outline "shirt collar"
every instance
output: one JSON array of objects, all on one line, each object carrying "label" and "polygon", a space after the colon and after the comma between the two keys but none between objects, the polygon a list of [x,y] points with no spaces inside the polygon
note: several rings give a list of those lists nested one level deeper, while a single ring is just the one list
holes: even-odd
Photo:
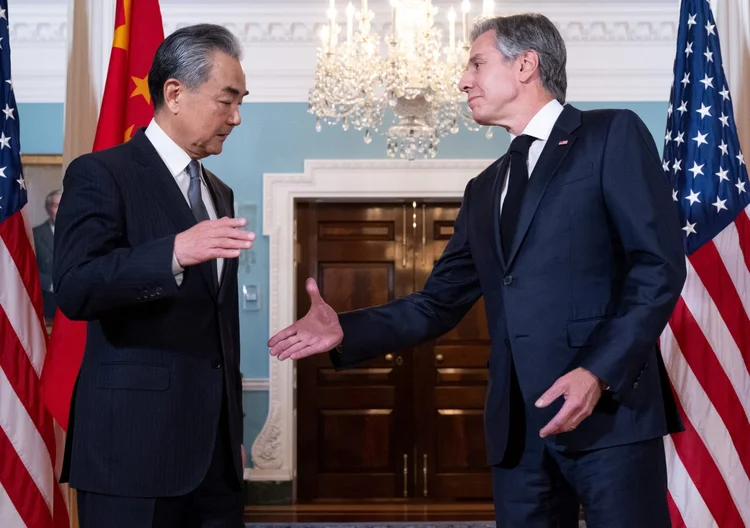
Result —
[{"label": "shirt collar", "polygon": [[[524,130],[523,134],[532,136],[542,141],[547,141],[556,122],[563,110],[563,106],[555,98],[540,109],[527,125]],[[510,137],[511,142],[515,137],[512,133]]]},{"label": "shirt collar", "polygon": [[175,177],[186,169],[191,159],[189,155],[166,134],[153,117],[145,132],[146,135],[165,164],[173,177]]}]

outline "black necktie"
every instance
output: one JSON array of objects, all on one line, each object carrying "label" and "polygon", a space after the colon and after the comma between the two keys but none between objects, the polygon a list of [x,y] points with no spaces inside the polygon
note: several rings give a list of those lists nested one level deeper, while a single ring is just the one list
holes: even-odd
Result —
[{"label": "black necktie", "polygon": [[503,203],[500,222],[502,247],[504,256],[507,261],[512,246],[524,192],[527,186],[529,178],[527,163],[529,149],[531,145],[537,138],[527,135],[520,135],[513,140],[509,148],[510,166],[510,172],[506,195]]},{"label": "black necktie", "polygon": [[[187,167],[187,172],[190,178],[188,193],[188,200],[194,216],[197,222],[211,219],[210,218],[205,205],[202,199],[201,180],[201,169],[199,161],[192,159]],[[211,260],[210,264],[214,281],[214,286],[218,288],[218,276],[216,260]]]}]

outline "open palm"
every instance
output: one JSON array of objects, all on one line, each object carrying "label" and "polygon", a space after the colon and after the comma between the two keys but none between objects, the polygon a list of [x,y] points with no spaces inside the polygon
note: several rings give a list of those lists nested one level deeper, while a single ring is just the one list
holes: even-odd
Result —
[{"label": "open palm", "polygon": [[274,335],[268,342],[270,354],[281,360],[289,358],[297,360],[315,354],[328,352],[340,344],[343,339],[343,331],[339,323],[337,313],[322,299],[317,285],[314,279],[310,278],[306,280],[306,289],[310,297],[311,307],[305,316],[293,324]]}]

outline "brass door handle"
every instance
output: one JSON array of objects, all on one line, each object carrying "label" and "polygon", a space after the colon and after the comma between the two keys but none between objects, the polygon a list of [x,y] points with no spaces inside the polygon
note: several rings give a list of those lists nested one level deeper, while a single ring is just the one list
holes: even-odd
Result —
[{"label": "brass door handle", "polygon": [[408,454],[403,454],[403,496],[408,499]]},{"label": "brass door handle", "polygon": [[436,363],[443,363],[444,359],[444,356],[440,353],[435,356]]},{"label": "brass door handle", "polygon": [[393,354],[389,354],[391,353],[387,354],[386,353],[385,360],[389,362],[393,362]]},{"label": "brass door handle", "polygon": [[[394,360],[394,355],[389,353],[385,355],[385,360],[392,363]],[[396,356],[395,361],[395,362],[397,366],[401,366],[403,363],[403,358],[400,356]]]}]

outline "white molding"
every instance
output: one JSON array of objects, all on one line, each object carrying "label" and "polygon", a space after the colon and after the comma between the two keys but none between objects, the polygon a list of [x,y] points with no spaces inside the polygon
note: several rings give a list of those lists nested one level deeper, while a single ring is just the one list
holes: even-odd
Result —
[{"label": "white molding", "polygon": [[[677,2],[655,2],[647,3],[628,1],[550,2],[530,1],[496,2],[500,14],[522,11],[539,11],[550,17],[561,30],[568,47],[569,101],[667,101],[672,79],[672,69],[675,53]],[[318,28],[326,20],[323,3],[264,0],[250,3],[218,1],[208,9],[203,4],[162,2],[162,13],[166,35],[179,27],[198,22],[213,22],[229,28],[239,37],[245,48],[244,66],[248,77],[249,102],[305,102],[313,80]],[[65,3],[49,1],[16,6],[11,14],[11,42],[14,56],[13,68],[19,102],[64,102],[67,27],[68,13]],[[97,81],[105,79],[113,30],[113,2],[90,1],[95,30],[90,37],[99,40],[98,47],[94,43],[92,63]],[[387,0],[373,0],[370,4],[376,15],[373,28],[378,31],[388,28],[390,19]],[[442,13],[456,1],[435,0]]]},{"label": "white molding", "polygon": [[[302,199],[315,199],[372,201],[386,199],[460,198],[468,181],[489,165],[493,160],[468,159],[464,160],[419,160],[410,162],[402,160],[307,160],[302,174],[263,174],[263,234],[269,237],[270,269],[269,284],[269,336],[295,322],[295,282],[293,258],[295,201]],[[252,446],[251,455],[254,467],[250,473],[252,480],[294,480],[296,465],[296,411],[294,405],[296,382],[295,364],[291,361],[280,361],[270,357],[269,390],[269,410],[266,423]]]},{"label": "white molding", "polygon": [[269,380],[266,378],[242,378],[242,392],[261,392],[269,390]]}]

